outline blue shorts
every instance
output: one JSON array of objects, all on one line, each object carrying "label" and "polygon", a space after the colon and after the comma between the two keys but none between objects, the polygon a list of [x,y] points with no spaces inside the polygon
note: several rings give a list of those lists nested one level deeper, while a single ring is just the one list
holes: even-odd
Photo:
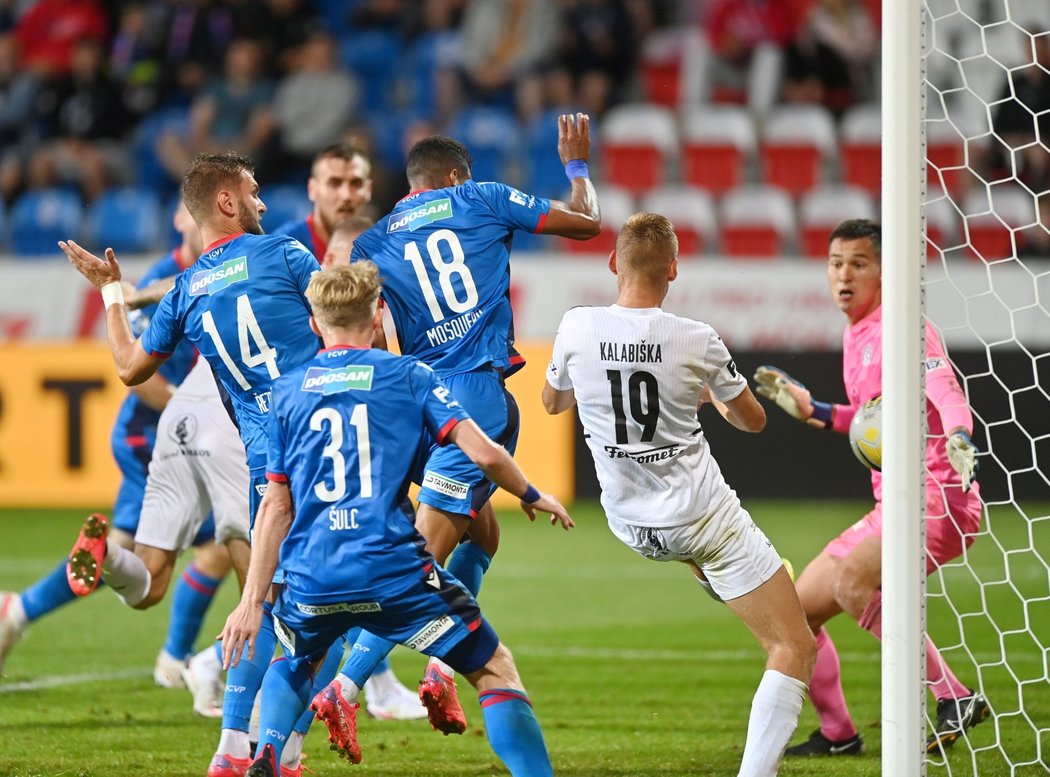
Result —
[{"label": "blue shorts", "polygon": [[330,646],[351,628],[361,627],[381,637],[428,655],[440,658],[461,674],[469,674],[480,669],[488,663],[500,643],[496,633],[484,618],[476,601],[458,580],[433,561],[432,565],[407,592],[381,600],[306,604],[297,601],[295,593],[285,585],[273,607],[275,631],[287,657],[295,666],[303,661],[314,662],[325,655]]},{"label": "blue shorts", "polygon": [[[481,470],[455,445],[438,446],[431,444],[418,479],[421,486],[419,501],[447,512],[474,517],[497,487],[489,481]],[[444,377],[443,381],[453,395],[471,417],[486,434],[514,455],[521,421],[514,397],[504,388],[501,374],[488,366],[478,370]]]},{"label": "blue shorts", "polygon": [[[150,434],[139,437],[128,438],[121,429],[116,428],[111,438],[112,453],[122,475],[122,481],[114,504],[111,525],[133,537],[137,532],[144,497],[149,465],[152,455],[155,439],[153,435],[154,429],[150,429]],[[213,517],[210,512],[194,539],[193,545],[198,546],[213,541],[215,537],[215,525]]]}]

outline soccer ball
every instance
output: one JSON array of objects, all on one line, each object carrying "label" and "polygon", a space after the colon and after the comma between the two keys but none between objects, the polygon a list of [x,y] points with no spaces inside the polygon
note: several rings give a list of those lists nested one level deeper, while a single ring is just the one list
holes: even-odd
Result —
[{"label": "soccer ball", "polygon": [[857,409],[851,423],[849,433],[851,449],[858,460],[868,468],[881,472],[882,443],[881,397],[875,397]]}]

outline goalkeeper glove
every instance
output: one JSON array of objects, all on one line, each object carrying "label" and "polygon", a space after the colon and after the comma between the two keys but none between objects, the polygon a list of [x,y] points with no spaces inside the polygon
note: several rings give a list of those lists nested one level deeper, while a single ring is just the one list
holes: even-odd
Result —
[{"label": "goalkeeper glove", "polygon": [[802,384],[778,368],[766,365],[758,368],[753,377],[756,383],[756,390],[758,394],[773,401],[783,410],[793,417],[820,428],[827,428],[831,427],[833,408],[831,404],[813,400],[809,390]]},{"label": "goalkeeper glove", "polygon": [[976,473],[979,467],[979,463],[976,458],[978,451],[967,432],[963,431],[957,431],[949,436],[947,443],[947,452],[950,464],[960,476],[962,481],[962,489],[965,493],[970,489],[975,479]]}]

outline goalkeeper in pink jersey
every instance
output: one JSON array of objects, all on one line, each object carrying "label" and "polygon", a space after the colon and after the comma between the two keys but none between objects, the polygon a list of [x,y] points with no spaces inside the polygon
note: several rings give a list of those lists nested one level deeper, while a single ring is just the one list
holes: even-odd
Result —
[{"label": "goalkeeper in pink jersey", "polygon": [[[844,611],[877,638],[881,638],[882,475],[877,471],[872,471],[873,510],[833,540],[806,568],[797,583],[799,597],[817,641],[817,659],[808,695],[819,713],[820,728],[806,741],[787,750],[786,755],[853,755],[863,752],[863,742],[850,716],[842,689],[838,654],[823,624]],[[794,417],[816,427],[847,434],[855,411],[869,400],[882,394],[881,227],[874,221],[858,219],[841,222],[829,236],[828,280],[833,299],[849,320],[843,336],[843,377],[849,404],[832,404],[816,401],[803,385],[775,367],[759,367],[756,373],[757,391]],[[975,480],[977,450],[970,438],[974,421],[936,330],[927,322],[925,359],[928,433],[926,444],[927,574],[959,555],[973,542],[983,513]],[[926,677],[937,700],[937,725],[927,742],[928,753],[952,745],[964,731],[985,719],[991,712],[985,699],[956,678],[928,636],[926,642]]]}]

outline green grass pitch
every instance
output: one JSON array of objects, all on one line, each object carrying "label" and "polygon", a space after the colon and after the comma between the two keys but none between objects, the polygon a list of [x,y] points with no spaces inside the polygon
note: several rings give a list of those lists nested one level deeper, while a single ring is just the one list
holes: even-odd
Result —
[{"label": "green grass pitch", "polygon": [[[510,512],[501,514],[502,544],[479,598],[485,613],[514,653],[536,709],[558,774],[575,777],[737,774],[752,693],[763,671],[763,653],[729,612],[703,595],[683,566],[648,562],[622,546],[609,532],[598,506],[579,503],[573,512],[579,526],[569,534]],[[105,591],[36,622],[12,653],[0,685],[0,775],[86,777],[156,775],[203,776],[217,740],[218,723],[193,716],[187,693],[156,688],[150,670],[163,639],[169,602],[144,613],[130,611]],[[943,599],[930,599],[930,629],[963,681],[976,681],[975,658],[997,718],[972,730],[971,747],[960,741],[944,765],[930,764],[930,775],[1045,775],[1050,742],[1050,701],[1045,646],[1050,644],[1050,595],[1045,564],[1024,549],[1050,547],[1050,520],[1026,522],[1011,511],[991,514],[993,535],[980,537],[969,555],[972,572],[960,566],[944,572],[952,602],[961,613],[988,613],[957,618]],[[315,728],[306,741],[307,765],[317,774],[473,776],[506,774],[487,747],[475,695],[465,682],[460,683],[470,728],[464,736],[441,737],[423,722],[395,723],[360,719],[363,764],[351,768],[328,751],[322,731]],[[841,652],[846,694],[869,751],[864,757],[787,761],[780,772],[787,777],[880,775],[880,669],[878,644],[843,616],[829,628]],[[0,511],[0,590],[18,590],[52,568],[66,552],[86,511],[6,511]],[[865,504],[760,502],[749,505],[756,520],[798,571],[831,538],[863,513]],[[200,644],[217,633],[235,598],[235,583],[227,581],[208,617]],[[399,676],[411,688],[421,672],[424,659],[399,648],[392,659]],[[817,727],[816,714],[806,705],[795,741]],[[1003,753],[1028,765],[1011,769]],[[930,592],[940,591],[940,582],[931,577]],[[1018,593],[1034,601],[1021,605]]]}]

